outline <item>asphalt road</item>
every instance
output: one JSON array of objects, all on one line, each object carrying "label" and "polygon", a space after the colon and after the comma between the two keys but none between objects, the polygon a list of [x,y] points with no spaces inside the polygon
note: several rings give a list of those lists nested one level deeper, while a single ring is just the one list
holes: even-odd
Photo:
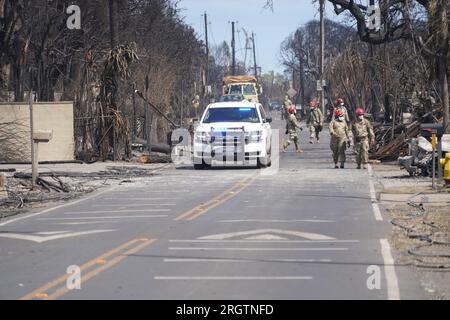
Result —
[{"label": "asphalt road", "polygon": [[[168,167],[139,182],[102,191],[88,198],[48,210],[0,221],[0,299],[281,299],[419,299],[425,298],[411,267],[393,264],[391,251],[387,241],[391,228],[380,211],[373,194],[374,185],[369,170],[357,170],[352,160],[344,170],[333,168],[326,132],[320,144],[306,145],[308,137],[306,130],[301,134],[304,153],[300,155],[291,151],[280,155],[279,168],[258,170],[251,168],[196,171],[189,167]],[[272,126],[283,127],[277,119]]]}]

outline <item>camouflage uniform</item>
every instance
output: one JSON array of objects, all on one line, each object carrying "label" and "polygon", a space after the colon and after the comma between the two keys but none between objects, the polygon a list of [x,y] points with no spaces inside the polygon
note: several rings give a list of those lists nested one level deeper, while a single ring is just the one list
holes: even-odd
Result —
[{"label": "camouflage uniform", "polygon": [[361,168],[361,163],[365,168],[367,164],[369,159],[368,153],[369,151],[369,142],[374,138],[374,134],[372,126],[368,120],[366,119],[361,120],[357,119],[353,124],[352,128],[353,134],[356,157],[358,168]]},{"label": "camouflage uniform", "polygon": [[292,106],[292,101],[287,97],[285,97],[285,99],[283,103],[282,114],[282,119],[288,119],[289,115],[288,109]]},{"label": "camouflage uniform", "polygon": [[196,96],[192,101],[191,103],[193,108],[194,108],[196,115],[197,119],[198,117],[198,112],[200,105],[200,97],[198,96]]},{"label": "camouflage uniform", "polygon": [[288,146],[293,142],[295,146],[295,148],[297,152],[301,152],[301,150],[298,137],[297,130],[302,128],[300,124],[297,120],[294,114],[289,114],[287,121],[286,128],[288,136],[288,140],[284,143],[283,147],[283,151],[285,151]]},{"label": "camouflage uniform", "polygon": [[346,158],[345,152],[347,148],[347,144],[349,141],[349,131],[347,123],[344,121],[340,121],[336,119],[331,121],[329,125],[329,129],[331,136],[330,147],[333,153],[333,159],[336,167],[339,161],[342,167],[347,159]]},{"label": "camouflage uniform", "polygon": [[332,119],[333,120],[335,120],[335,116],[334,115],[337,110],[342,110],[344,114],[345,120],[347,124],[350,124],[350,121],[347,109],[345,106],[339,106],[335,108],[334,109]]},{"label": "camouflage uniform", "polygon": [[311,144],[316,138],[318,143],[320,138],[319,136],[321,129],[322,131],[323,121],[323,114],[320,108],[316,107],[311,109],[309,115],[307,122],[308,125],[310,125],[310,140]]}]

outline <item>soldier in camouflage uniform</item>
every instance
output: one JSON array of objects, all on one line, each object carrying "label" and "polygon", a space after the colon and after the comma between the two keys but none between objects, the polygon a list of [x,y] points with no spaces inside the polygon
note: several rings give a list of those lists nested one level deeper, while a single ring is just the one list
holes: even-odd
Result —
[{"label": "soldier in camouflage uniform", "polygon": [[320,139],[320,132],[322,131],[323,127],[323,114],[319,107],[318,108],[318,103],[316,99],[315,99],[310,102],[310,111],[309,116],[307,121],[307,125],[309,125],[310,133],[310,144],[313,144],[315,139],[317,139],[317,143],[319,143]]},{"label": "soldier in camouflage uniform", "polygon": [[363,108],[358,108],[356,111],[357,118],[354,122],[352,127],[356,157],[358,169],[361,169],[361,164],[365,170],[368,164],[369,156],[369,140],[373,145],[375,137],[372,126],[368,120],[364,118],[365,112]]},{"label": "soldier in camouflage uniform", "polygon": [[286,95],[284,100],[282,110],[281,109],[282,115],[282,119],[287,119],[289,115],[288,109],[292,106],[292,101],[290,100],[288,95]]},{"label": "soldier in camouflage uniform", "polygon": [[335,118],[334,114],[337,110],[341,110],[343,112],[345,120],[348,125],[350,125],[350,120],[347,108],[345,106],[344,101],[342,98],[338,98],[336,101],[336,106],[334,109],[334,111],[332,119],[333,121]]},{"label": "soldier in camouflage uniform", "polygon": [[345,152],[349,143],[350,145],[350,139],[348,126],[346,122],[344,113],[340,110],[336,110],[334,115],[335,119],[331,121],[329,125],[329,129],[331,137],[330,147],[333,153],[333,158],[336,169],[339,168],[338,164],[340,161],[340,168],[344,169],[346,158]]},{"label": "soldier in camouflage uniform", "polygon": [[192,101],[191,103],[193,108],[194,108],[196,115],[197,119],[198,117],[198,112],[200,105],[200,96],[198,95],[196,95]]},{"label": "soldier in camouflage uniform", "polygon": [[297,129],[303,130],[300,124],[297,120],[295,115],[296,111],[295,106],[291,106],[288,110],[289,114],[286,125],[286,134],[288,134],[288,140],[283,144],[283,148],[282,151],[286,153],[286,149],[293,141],[297,153],[301,153],[302,151],[300,147],[299,142],[297,131]]}]

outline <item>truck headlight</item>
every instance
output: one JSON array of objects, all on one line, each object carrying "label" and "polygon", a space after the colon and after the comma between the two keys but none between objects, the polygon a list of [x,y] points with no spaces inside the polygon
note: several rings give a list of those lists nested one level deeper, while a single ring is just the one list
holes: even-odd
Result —
[{"label": "truck headlight", "polygon": [[208,132],[197,132],[195,135],[195,142],[198,143],[208,144],[210,142],[211,138],[211,134]]},{"label": "truck headlight", "polygon": [[262,138],[262,131],[250,131],[246,136],[246,143],[256,143],[261,142]]}]

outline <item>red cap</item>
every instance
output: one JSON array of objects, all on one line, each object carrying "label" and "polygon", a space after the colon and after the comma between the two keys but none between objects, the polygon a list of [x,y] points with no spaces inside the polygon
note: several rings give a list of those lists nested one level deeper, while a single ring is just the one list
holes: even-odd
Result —
[{"label": "red cap", "polygon": [[339,110],[336,110],[334,114],[336,118],[340,117],[344,115],[344,112],[342,110],[338,109]]},{"label": "red cap", "polygon": [[358,108],[357,108],[355,113],[356,113],[357,116],[361,116],[365,114],[365,110],[361,107],[360,107]]},{"label": "red cap", "polygon": [[292,105],[288,110],[289,113],[291,114],[295,114],[296,112],[296,107]]}]

